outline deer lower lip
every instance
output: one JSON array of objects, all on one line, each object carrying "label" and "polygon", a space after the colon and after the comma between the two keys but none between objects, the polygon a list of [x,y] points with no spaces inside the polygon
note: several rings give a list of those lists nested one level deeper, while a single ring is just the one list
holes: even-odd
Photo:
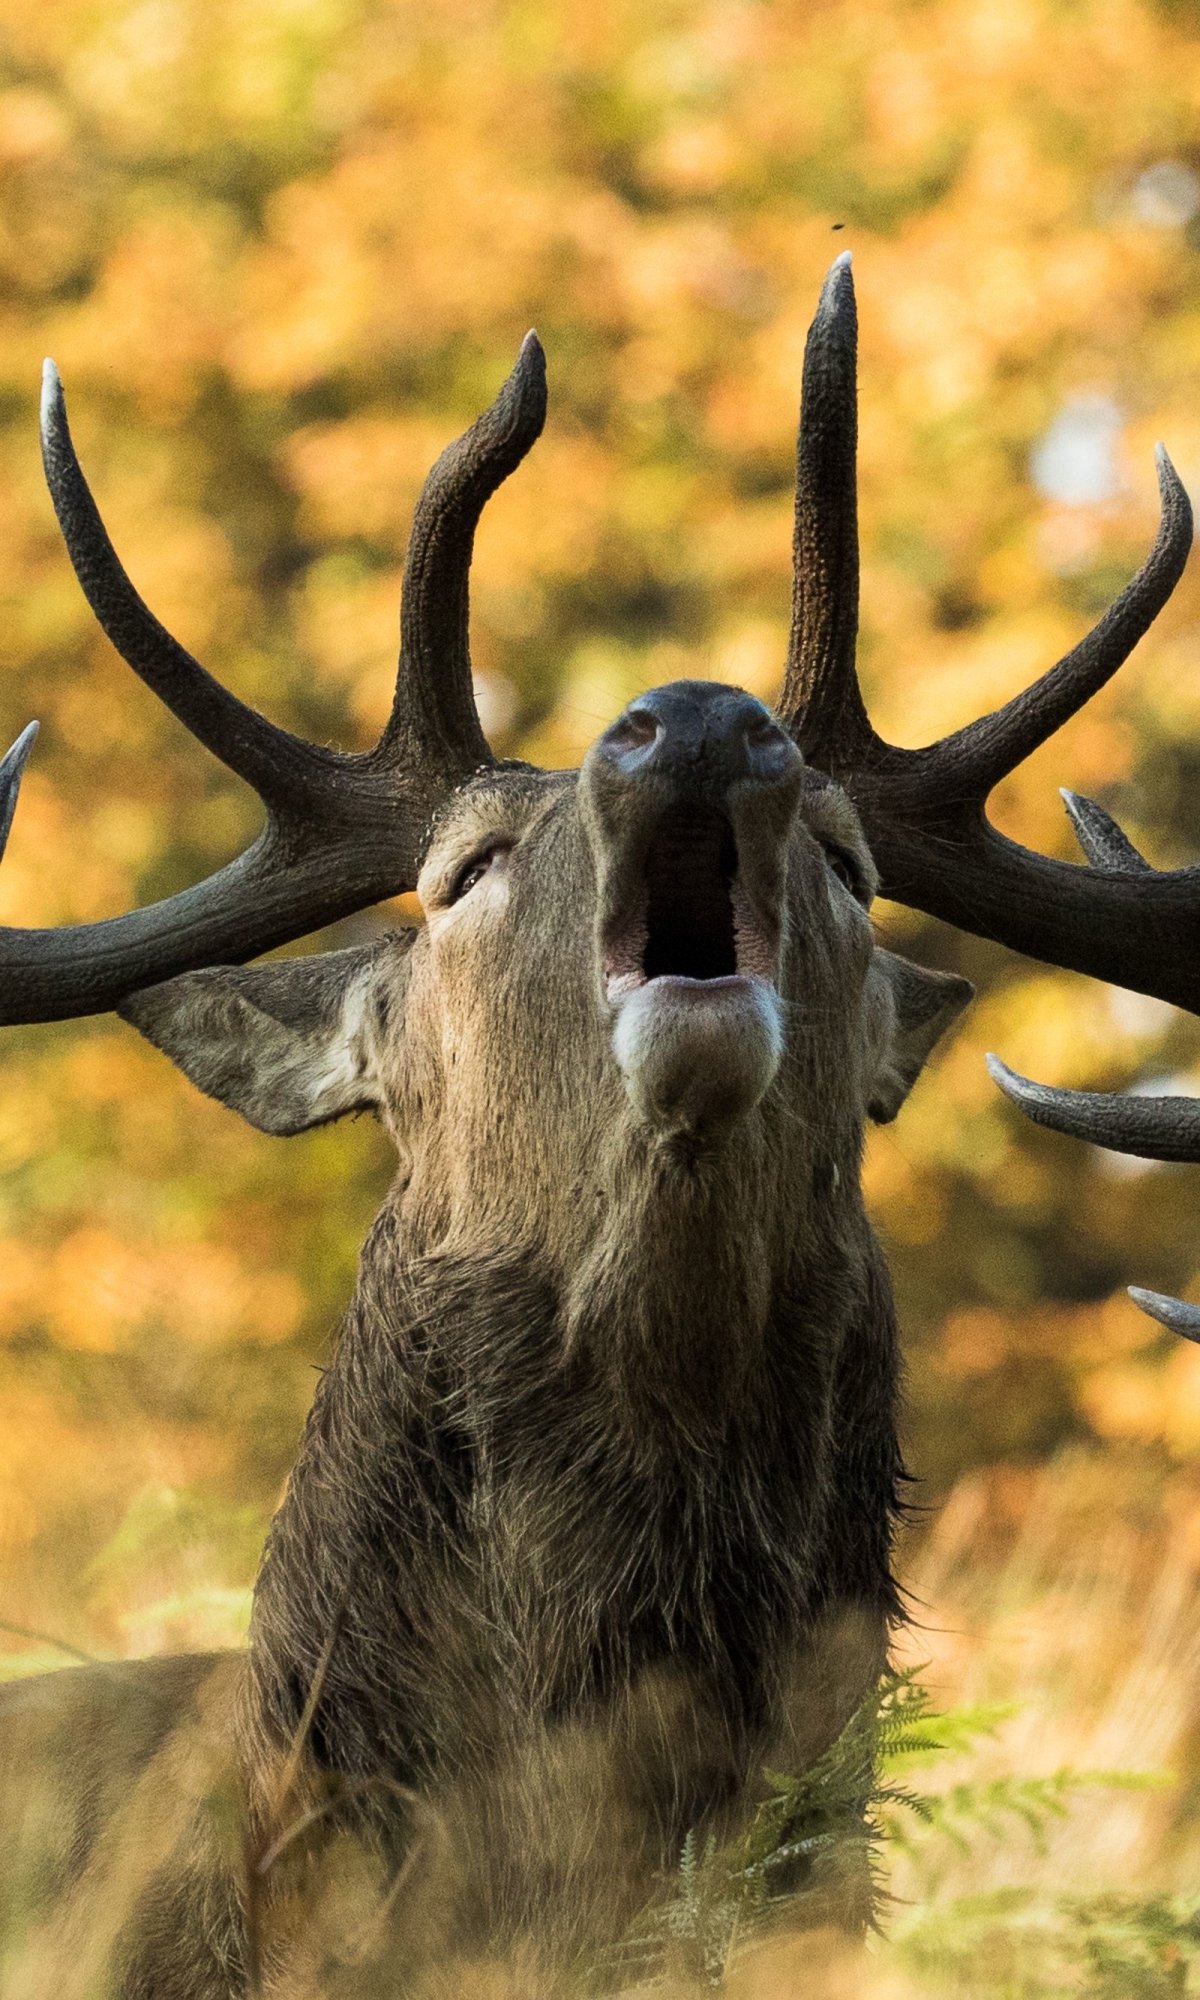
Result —
[{"label": "deer lower lip", "polygon": [[603,959],[607,996],[614,1004],[645,985],[667,982],[682,995],[691,988],[726,988],[756,979],[773,985],[777,968],[777,950],[742,883],[733,829],[723,813],[687,803],[668,811],[649,844],[642,883],[635,907],[610,927]]},{"label": "deer lower lip", "polygon": [[611,1049],[640,1120],[662,1132],[712,1136],[752,1112],[777,1074],[784,1041],[781,1001],[773,984],[755,976],[737,974],[702,980],[662,973],[626,994],[615,1009]]}]

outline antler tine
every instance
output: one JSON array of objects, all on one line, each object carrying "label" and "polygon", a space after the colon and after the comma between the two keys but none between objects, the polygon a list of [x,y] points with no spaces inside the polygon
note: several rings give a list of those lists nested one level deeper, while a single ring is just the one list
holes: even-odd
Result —
[{"label": "antler tine", "polygon": [[95,616],[119,654],[200,742],[256,790],[265,803],[279,812],[308,807],[322,768],[334,757],[275,726],[226,689],[161,625],[134,587],[112,545],[76,455],[69,428],[61,379],[53,360],[44,361],[40,429],[45,476],[75,574]]},{"label": "antler tine", "polygon": [[995,712],[980,718],[918,754],[942,779],[951,777],[959,795],[984,799],[993,787],[1075,714],[1117,671],[1168,600],[1183,574],[1194,536],[1191,503],[1162,443],[1155,447],[1161,510],[1156,540],[1144,564],[1097,625],[1046,674]]},{"label": "antler tine", "polygon": [[393,711],[375,754],[387,767],[402,769],[416,763],[436,768],[450,785],[493,760],[474,705],[468,631],[468,576],[477,524],[486,501],[523,459],[543,429],[547,405],[545,354],[535,331],[525,337],[516,363],[490,408],[440,456],[427,478],[415,513],[403,583],[400,658]]},{"label": "antler tine", "polygon": [[[1200,1100],[1180,1096],[1132,1097],[1050,1088],[1018,1075],[992,1053],[986,1057],[989,1073],[1008,1098],[1033,1122],[1104,1148],[1152,1160],[1182,1163],[1200,1163]],[[1140,1309],[1183,1338],[1200,1342],[1200,1306],[1131,1286],[1128,1293]]]},{"label": "antler tine", "polygon": [[[806,345],[797,462],[792,625],[780,714],[810,759],[836,776],[846,767],[914,755],[892,751],[877,738],[865,710],[855,668],[859,573],[856,509],[856,381],[857,321],[850,252],[838,257],[827,276]],[[939,784],[952,777],[957,797],[982,797],[1110,679],[1171,595],[1185,567],[1193,530],[1191,504],[1163,445],[1155,447],[1162,515],[1154,546],[1141,569],[1093,630],[1043,677],[1000,709],[915,754],[924,769],[938,771]]]},{"label": "antler tine", "polygon": [[1114,819],[1095,802],[1066,788],[1060,788],[1060,793],[1080,844],[1089,862],[1099,868],[1147,874],[1155,872]]},{"label": "antler tine", "polygon": [[40,725],[34,720],[23,731],[0,762],[0,859],[4,854],[15,811],[23,771]]},{"label": "antler tine", "polygon": [[1138,1097],[1060,1089],[1038,1084],[1014,1072],[995,1055],[987,1055],[988,1072],[1003,1091],[1033,1122],[1104,1148],[1152,1160],[1191,1163],[1200,1162],[1200,1099],[1169,1095]]},{"label": "antler tine", "polygon": [[855,668],[859,579],[856,472],[857,422],[856,392],[857,318],[850,252],[837,257],[826,278],[806,343],[798,440],[793,565],[792,620],[780,715],[812,762],[833,773],[863,756],[875,739],[862,700]]},{"label": "antler tine", "polygon": [[1173,1332],[1191,1341],[1200,1342],[1200,1307],[1169,1296],[1131,1286],[1127,1290],[1135,1304],[1145,1313]]}]

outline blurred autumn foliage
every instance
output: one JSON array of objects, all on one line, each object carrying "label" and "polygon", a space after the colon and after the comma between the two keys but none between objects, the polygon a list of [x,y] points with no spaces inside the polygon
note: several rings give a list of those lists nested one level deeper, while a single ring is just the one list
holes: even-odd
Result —
[{"label": "blurred autumn foliage", "polygon": [[[59,361],[80,452],[131,574],[161,618],[235,690],[304,734],[362,747],[387,713],[406,522],[427,465],[492,395],[530,323],[549,349],[552,412],[544,440],[486,514],[474,569],[473,638],[484,720],[502,751],[569,764],[636,689],[682,674],[716,675],[773,695],[786,635],[794,420],[805,329],[832,253],[854,249],[862,325],[863,674],[879,727],[904,744],[926,740],[1003,699],[1066,650],[1120,588],[1154,533],[1153,439],[1200,485],[1200,39],[1188,0],[647,0],[586,8],[561,0],[58,0],[37,8],[0,0],[0,713],[6,742],[35,713],[44,722],[0,879],[0,921],[35,925],[101,917],[182,886],[224,861],[254,828],[256,805],[155,703],[97,633],[63,553],[38,468],[35,397],[42,354]],[[0,1049],[0,1615],[131,1651],[234,1630],[256,1548],[389,1166],[384,1142],[365,1121],[284,1143],[258,1136],[197,1095],[129,1031],[104,1020],[4,1035]],[[896,1272],[910,1359],[910,1458],[934,1498],[972,1466],[1032,1467],[1066,1442],[1150,1455],[1200,1521],[1200,1358],[1135,1313],[1125,1283],[1185,1291],[1198,1258],[1196,1177],[1109,1159],[1019,1123],[985,1077],[985,1046],[1045,1081],[1118,1088],[1200,1067],[1200,1030],[1163,1006],[1034,967],[901,911],[883,911],[884,935],[921,959],[967,971],[982,998],[898,1125],[872,1139],[868,1188]],[[1044,851],[1072,854],[1058,783],[1101,797],[1160,863],[1196,859],[1200,817],[1200,572],[1194,572],[1118,681],[999,791],[997,822]]]}]

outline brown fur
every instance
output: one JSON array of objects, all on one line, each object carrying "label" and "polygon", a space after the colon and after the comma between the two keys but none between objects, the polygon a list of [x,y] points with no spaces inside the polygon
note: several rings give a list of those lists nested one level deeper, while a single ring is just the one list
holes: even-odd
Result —
[{"label": "brown fur", "polygon": [[[191,1781],[203,1803],[178,1823],[158,1804],[159,1849],[123,1923],[100,1931],[112,1989],[59,1979],[55,1992],[118,1991],[129,2000],[225,2000],[262,1970],[273,1990],[337,1992],[398,1991],[438,1940],[472,1948],[540,1927],[568,1955],[621,1931],[694,1825],[730,1826],[751,1806],[764,1764],[800,1769],[822,1749],[881,1668],[898,1603],[888,1558],[901,1468],[895,1431],[898,1360],[888,1280],[863,1210],[858,1172],[865,1116],[891,1116],[966,989],[877,952],[866,911],[829,871],[828,846],[850,851],[869,891],[872,867],[845,795],[795,760],[777,786],[728,790],[740,881],[778,937],[783,1056],[760,1096],[740,1046],[695,1059],[674,1112],[652,1113],[618,1063],[597,960],[662,804],[650,790],[617,786],[595,752],[580,776],[500,766],[462,789],[436,824],[420,885],[428,926],[332,959],[190,975],[134,998],[125,1011],[197,1081],[268,1129],[291,1129],[369,1103],[395,1137],[401,1170],[364,1250],[358,1286],[264,1555],[248,1660],[67,1672],[0,1700],[4,1753],[43,1769],[67,1733],[66,1810],[46,1842],[63,1935],[74,1937],[124,1811]],[[319,1886],[342,1870],[366,1902],[404,1869],[385,1948],[330,1971]],[[499,840],[510,843],[465,897],[449,900],[463,861]],[[306,1809],[318,1815],[263,1876],[253,1866]],[[847,1888],[843,1917],[863,1917],[862,1883]]]}]

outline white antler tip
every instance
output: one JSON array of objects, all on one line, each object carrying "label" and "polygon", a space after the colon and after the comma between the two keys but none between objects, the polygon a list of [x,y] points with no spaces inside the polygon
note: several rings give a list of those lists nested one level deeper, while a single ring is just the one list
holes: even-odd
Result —
[{"label": "white antler tip", "polygon": [[1164,443],[1158,440],[1155,445],[1154,452],[1157,473],[1161,484],[1165,477],[1181,485],[1179,474]]},{"label": "white antler tip", "polygon": [[1179,1336],[1200,1344],[1200,1307],[1169,1295],[1160,1294],[1131,1285],[1127,1290],[1131,1300],[1148,1316]]},{"label": "white antler tip", "polygon": [[55,403],[62,400],[62,384],[58,369],[53,359],[48,357],[43,361],[41,399],[41,412],[43,423],[46,422]]},{"label": "white antler tip", "polygon": [[815,325],[836,323],[844,314],[848,306],[853,311],[854,295],[851,252],[847,250],[840,253],[830,266],[822,286]]},{"label": "white antler tip", "polygon": [[24,765],[40,727],[39,722],[35,719],[25,726],[8,750],[0,760],[0,772],[6,777],[15,771],[19,773]]}]

